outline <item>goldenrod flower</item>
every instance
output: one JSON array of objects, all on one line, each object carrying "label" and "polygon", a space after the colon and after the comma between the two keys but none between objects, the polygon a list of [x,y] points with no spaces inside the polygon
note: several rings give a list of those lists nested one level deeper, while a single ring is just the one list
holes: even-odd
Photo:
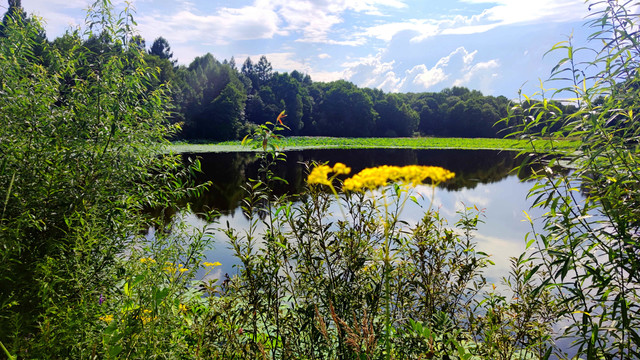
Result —
[{"label": "goldenrod flower", "polygon": [[112,322],[114,318],[113,315],[107,315],[99,317],[99,319],[108,323]]},{"label": "goldenrod flower", "polygon": [[215,262],[213,263],[209,262],[205,262],[202,264],[206,267],[213,267],[220,266],[223,265],[219,262]]},{"label": "goldenrod flower", "polygon": [[155,263],[156,261],[152,258],[151,257],[145,258],[143,257],[142,259],[141,257],[139,261],[142,263]]},{"label": "goldenrod flower", "polygon": [[407,184],[413,186],[423,183],[426,179],[430,179],[431,183],[435,185],[454,177],[454,173],[441,167],[412,165],[401,167],[384,165],[377,167],[364,169],[359,173],[352,177],[344,181],[343,190],[350,191],[361,191],[367,189],[372,190],[386,185],[391,182],[398,182]]},{"label": "goldenrod flower", "polygon": [[156,317],[146,316],[143,315],[151,314],[152,312],[152,311],[148,309],[144,309],[142,312],[142,314],[143,316],[140,316],[141,321],[142,319],[143,324],[146,324],[152,320]]},{"label": "goldenrod flower", "polygon": [[308,184],[317,184],[332,185],[328,178],[328,174],[334,170],[332,168],[326,165],[320,165],[315,167],[314,167],[309,176],[307,180]]},{"label": "goldenrod flower", "polygon": [[335,174],[349,174],[351,170],[351,168],[347,167],[345,164],[341,163],[336,163],[332,169]]},{"label": "goldenrod flower", "polygon": [[[341,163],[336,163],[333,168],[327,165],[321,165],[314,167],[310,174],[308,178],[307,183],[312,184],[321,184],[331,186],[331,182],[337,175],[344,174],[349,174],[352,169]],[[335,173],[330,179],[329,176],[330,173]]]}]

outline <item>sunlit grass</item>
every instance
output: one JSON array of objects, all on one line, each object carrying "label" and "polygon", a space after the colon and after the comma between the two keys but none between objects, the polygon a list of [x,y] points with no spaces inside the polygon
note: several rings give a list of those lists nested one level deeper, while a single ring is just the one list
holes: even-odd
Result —
[{"label": "sunlit grass", "polygon": [[[344,138],[322,137],[286,137],[274,143],[282,150],[325,149],[337,149],[398,148],[427,149],[465,149],[516,150],[555,151],[569,151],[577,146],[577,141],[561,140],[552,141],[540,140],[533,144],[521,140],[513,139],[473,138],[438,138],[432,137],[410,138]],[[197,144],[177,142],[170,147],[174,152],[183,153],[252,151],[249,147],[241,145],[240,141],[225,141],[227,142]]]}]

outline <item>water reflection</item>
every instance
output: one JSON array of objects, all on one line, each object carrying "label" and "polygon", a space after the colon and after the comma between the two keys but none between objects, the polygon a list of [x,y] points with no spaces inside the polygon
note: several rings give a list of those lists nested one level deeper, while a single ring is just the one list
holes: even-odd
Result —
[{"label": "water reflection", "polygon": [[[287,153],[287,162],[279,164],[276,170],[276,175],[287,180],[288,185],[282,185],[276,189],[277,194],[303,192],[306,176],[302,163],[311,161],[335,163],[343,162],[352,168],[352,174],[368,167],[383,165],[427,165],[440,166],[455,172],[457,177],[440,186],[449,191],[457,191],[476,188],[480,184],[487,184],[500,181],[512,174],[512,169],[521,164],[524,158],[516,156],[517,152],[486,150],[447,150],[378,149],[334,150],[315,150],[293,151]],[[197,212],[207,208],[214,208],[225,214],[232,214],[244,196],[242,187],[249,178],[256,178],[259,165],[254,153],[234,153],[213,153],[183,154],[185,158],[200,158],[203,172],[199,177],[199,182],[212,181],[213,185],[204,195],[194,200],[193,208]]]},{"label": "water reflection", "polygon": [[[456,173],[456,178],[444,184],[433,193],[429,186],[420,186],[415,189],[416,195],[424,195],[420,205],[412,204],[404,208],[403,217],[410,224],[419,221],[427,207],[434,206],[453,225],[457,219],[457,212],[464,206],[476,206],[484,211],[484,222],[479,225],[476,241],[480,250],[490,254],[496,264],[485,273],[489,281],[499,284],[502,277],[508,274],[510,257],[517,256],[524,250],[524,237],[531,227],[524,219],[523,209],[535,218],[541,215],[542,211],[530,210],[530,202],[526,197],[531,184],[523,183],[512,170],[525,160],[514,152],[483,150],[421,150],[399,149],[391,150],[369,149],[364,150],[313,150],[288,152],[286,164],[281,164],[276,171],[277,175],[286,179],[289,184],[276,190],[280,193],[299,193],[303,190],[306,175],[302,163],[312,161],[336,163],[341,161],[352,168],[352,174],[364,168],[386,164],[400,166],[413,164],[442,166]],[[253,153],[206,153],[202,154],[184,154],[185,158],[197,156],[201,160],[203,172],[198,181],[212,181],[213,185],[209,191],[196,200],[192,208],[196,213],[206,208],[213,208],[221,211],[220,226],[228,224],[235,229],[247,228],[249,224],[239,207],[240,201],[245,195],[242,187],[249,178],[256,178],[259,165]],[[214,248],[205,255],[209,261],[220,261],[223,265],[221,269],[222,273],[235,274],[233,266],[237,262],[227,244],[225,236],[220,232],[216,240]],[[205,222],[191,213],[189,222],[201,227]]]}]

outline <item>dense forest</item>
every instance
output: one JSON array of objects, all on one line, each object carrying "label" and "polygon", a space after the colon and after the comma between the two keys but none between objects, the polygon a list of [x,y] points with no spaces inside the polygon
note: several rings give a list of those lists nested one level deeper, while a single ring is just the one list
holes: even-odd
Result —
[{"label": "dense forest", "polygon": [[[460,87],[446,88],[439,92],[411,93],[385,93],[379,89],[360,88],[351,82],[340,80],[327,83],[313,82],[310,76],[294,70],[290,73],[275,72],[266,56],[262,56],[256,64],[248,57],[239,70],[234,58],[220,62],[211,53],[198,57],[189,66],[176,66],[167,41],[162,37],[155,40],[147,58],[148,62],[160,67],[160,81],[169,85],[175,105],[173,121],[183,124],[183,131],[179,136],[185,139],[227,140],[240,138],[251,131],[252,126],[274,119],[280,111],[286,110],[288,131],[285,135],[351,137],[408,137],[416,135],[446,137],[505,137],[504,126],[497,123],[506,116],[511,101],[503,96],[485,96],[479,91]],[[558,103],[557,105],[570,112],[576,110]]]},{"label": "dense forest", "polygon": [[[216,141],[238,139],[251,132],[255,126],[275,118],[282,110],[286,110],[288,131],[284,135],[351,137],[408,137],[416,135],[446,137],[505,137],[504,126],[496,123],[506,116],[511,101],[504,96],[485,96],[481,92],[463,87],[446,88],[439,92],[411,93],[385,93],[379,89],[361,88],[350,82],[343,80],[326,83],[312,81],[311,77],[296,70],[282,73],[276,72],[267,58],[263,55],[256,63],[248,57],[239,68],[234,59],[220,61],[209,53],[194,59],[188,66],[178,65],[167,40],[162,37],[157,38],[148,48],[144,39],[137,37],[133,40],[137,46],[145,51],[145,62],[150,67],[158,69],[158,75],[151,83],[152,87],[167,86],[174,104],[170,118],[175,123],[181,125],[182,130],[175,138],[190,140],[199,139]],[[49,42],[42,29],[36,39],[41,45],[36,54],[46,61],[52,51],[68,52],[74,44],[75,34],[70,32]],[[108,33],[104,32],[98,36],[84,40],[84,45],[93,55],[120,51]],[[26,14],[17,1],[12,0],[9,12],[26,19]]]}]

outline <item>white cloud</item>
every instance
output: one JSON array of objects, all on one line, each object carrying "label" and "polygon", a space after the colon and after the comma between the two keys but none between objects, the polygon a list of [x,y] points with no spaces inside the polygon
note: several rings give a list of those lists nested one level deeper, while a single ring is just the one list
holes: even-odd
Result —
[{"label": "white cloud", "polygon": [[397,22],[387,23],[367,28],[362,34],[363,35],[372,37],[386,41],[391,41],[394,36],[403,31],[412,31],[421,34],[415,38],[423,39],[427,37],[437,35],[439,31],[439,25],[437,21],[412,19],[405,22]]},{"label": "white cloud", "polygon": [[539,0],[535,1],[519,0],[496,0],[492,1],[476,0],[461,0],[468,3],[493,3],[498,4],[484,10],[481,14],[476,16],[462,26],[455,26],[443,29],[442,34],[469,34],[485,32],[499,26],[519,24],[543,24],[553,22],[566,22],[583,20],[588,14],[587,9],[584,5],[584,1],[580,0]]},{"label": "white cloud", "polygon": [[376,88],[389,92],[416,92],[430,90],[437,86],[441,87],[458,85],[464,86],[480,78],[486,82],[484,89],[489,88],[489,83],[493,77],[493,73],[500,63],[495,59],[479,62],[475,60],[478,50],[468,51],[463,47],[459,47],[452,52],[436,61],[434,65],[422,64],[417,64],[406,70],[402,71],[396,61],[383,61],[385,52],[381,51],[377,55],[360,58],[343,64],[344,69],[344,78],[362,87],[369,87]]},{"label": "white cloud", "polygon": [[308,73],[314,82],[330,82],[342,79],[344,79],[344,72],[340,71],[320,71],[310,70]]},{"label": "white cloud", "polygon": [[412,83],[421,86],[425,89],[428,89],[448,79],[450,75],[445,73],[445,69],[449,67],[450,62],[458,56],[462,59],[462,69],[452,69],[452,71],[464,71],[468,68],[474,57],[477,51],[469,53],[464,47],[459,47],[448,55],[439,59],[437,63],[430,69],[423,64],[415,66],[414,68],[407,72],[407,78],[413,78]]},{"label": "white cloud", "polygon": [[278,34],[284,34],[279,28],[279,19],[276,13],[270,10],[251,6],[240,8],[222,8],[212,15],[201,15],[189,10],[183,10],[170,15],[152,14],[139,16],[137,21],[142,34],[148,38],[153,38],[164,35],[171,44],[186,43],[194,40],[204,44],[225,44],[231,41],[259,39],[268,39]]},{"label": "white cloud", "polygon": [[455,80],[453,83],[454,86],[465,86],[475,77],[483,75],[493,77],[496,75],[492,70],[499,67],[499,62],[493,58],[492,60],[485,62],[481,62],[474,65],[469,68],[463,76]]},{"label": "white cloud", "polygon": [[330,55],[326,53],[322,53],[318,55],[318,58],[323,59],[327,59],[331,58],[331,55]]},{"label": "white cloud", "polygon": [[386,23],[369,27],[360,35],[376,38],[388,42],[397,34],[404,31],[411,31],[417,34],[410,41],[415,42],[420,42],[428,38],[442,34],[452,34],[461,35],[485,32],[500,26],[519,24],[542,24],[552,22],[580,21],[588,14],[582,0],[540,0],[536,1],[524,0],[461,0],[468,3],[488,3],[496,5],[487,8],[480,13],[469,16],[456,15],[446,18],[432,19],[416,18]]},{"label": "white cloud", "polygon": [[410,71],[409,69],[406,73],[407,78],[413,78],[412,83],[418,85],[424,89],[428,89],[435,85],[440,83],[448,78],[448,76],[441,67],[435,66],[430,69],[423,64],[414,66]]},{"label": "white cloud", "polygon": [[302,0],[295,1],[284,0],[258,0],[253,4],[270,8],[278,13],[284,21],[286,31],[299,32],[303,35],[297,41],[302,42],[325,43],[335,45],[346,45],[355,46],[364,44],[364,39],[354,38],[352,34],[338,34],[342,39],[329,38],[332,31],[336,25],[343,23],[343,14],[348,11],[360,12],[370,15],[383,15],[381,8],[387,7],[400,8],[406,7],[405,3],[400,0]]},{"label": "white cloud", "polygon": [[388,91],[396,91],[401,84],[402,80],[398,78],[393,71],[394,61],[386,62],[382,61],[382,51],[374,56],[370,56],[358,59],[355,61],[347,62],[342,65],[345,69],[344,74],[344,78],[362,87],[379,88]]},{"label": "white cloud", "polygon": [[36,0],[32,1],[27,1],[23,2],[23,7],[28,14],[32,14],[44,18],[49,39],[63,34],[65,30],[76,27],[84,23],[86,12],[81,10],[87,10],[91,3],[89,0]]}]

